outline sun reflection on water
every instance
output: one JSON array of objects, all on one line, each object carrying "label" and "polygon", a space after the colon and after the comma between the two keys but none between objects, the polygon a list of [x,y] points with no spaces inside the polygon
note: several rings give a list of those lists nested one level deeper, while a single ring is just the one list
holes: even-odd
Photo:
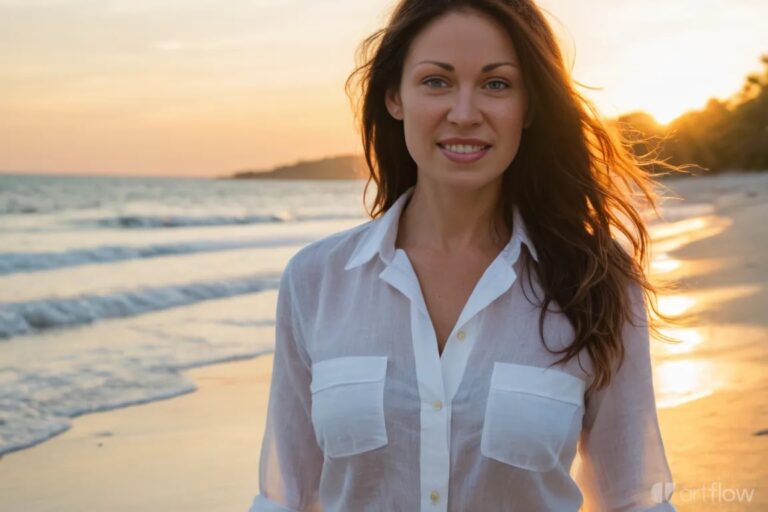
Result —
[{"label": "sun reflection on water", "polygon": [[655,366],[654,375],[654,384],[656,395],[657,408],[664,408],[673,407],[691,401],[705,397],[713,394],[720,384],[714,376],[717,370],[712,362],[706,360],[688,359],[665,361]]},{"label": "sun reflection on water", "polygon": [[651,271],[655,274],[672,272],[678,269],[682,266],[682,262],[680,260],[672,258],[667,253],[663,253],[653,258],[651,265]]}]

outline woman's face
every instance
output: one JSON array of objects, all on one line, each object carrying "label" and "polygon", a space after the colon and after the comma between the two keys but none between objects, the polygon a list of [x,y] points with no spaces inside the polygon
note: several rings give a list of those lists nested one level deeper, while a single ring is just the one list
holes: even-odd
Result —
[{"label": "woman's face", "polygon": [[[527,111],[527,97],[518,60],[512,41],[502,29],[487,18],[475,13],[452,12],[434,21],[422,30],[413,41],[406,57],[399,91],[389,91],[385,100],[388,111],[395,118],[403,121],[406,145],[418,168],[418,180],[424,179],[442,184],[478,188],[499,180],[517,153]],[[464,139],[465,147],[453,147],[450,139]]]}]

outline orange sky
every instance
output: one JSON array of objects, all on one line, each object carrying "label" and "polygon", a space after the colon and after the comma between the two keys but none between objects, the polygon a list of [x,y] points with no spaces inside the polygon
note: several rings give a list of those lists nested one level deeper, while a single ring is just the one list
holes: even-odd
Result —
[{"label": "orange sky", "polygon": [[[344,153],[359,152],[360,145],[342,83],[354,65],[354,50],[361,39],[383,23],[391,0],[229,0],[225,3],[207,0],[0,0],[0,170],[7,172],[52,172],[109,174],[215,176]],[[664,123],[687,109],[703,107],[710,96],[724,98],[739,90],[746,74],[759,68],[759,56],[768,50],[768,2],[761,0],[539,0],[539,4],[551,14],[577,81],[603,91],[582,90],[609,116],[635,109],[646,110]]]}]

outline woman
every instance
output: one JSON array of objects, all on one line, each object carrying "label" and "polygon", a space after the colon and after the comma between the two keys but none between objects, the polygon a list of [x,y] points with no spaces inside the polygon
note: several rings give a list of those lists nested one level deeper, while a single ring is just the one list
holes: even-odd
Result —
[{"label": "woman", "polygon": [[[371,221],[307,245],[288,262],[279,288],[273,376],[260,464],[260,491],[250,511],[535,511],[620,510],[671,511],[671,477],[656,416],[649,352],[649,328],[642,290],[656,291],[643,274],[647,233],[629,198],[629,184],[637,185],[653,205],[650,179],[573,88],[551,30],[538,9],[530,0],[403,0],[397,5],[387,27],[366,40],[367,60],[352,76],[362,75],[361,135],[377,193]],[[639,233],[623,229],[635,253],[631,257],[611,235],[611,229],[622,229],[619,216],[627,217]],[[577,451],[581,462],[570,475]]]}]

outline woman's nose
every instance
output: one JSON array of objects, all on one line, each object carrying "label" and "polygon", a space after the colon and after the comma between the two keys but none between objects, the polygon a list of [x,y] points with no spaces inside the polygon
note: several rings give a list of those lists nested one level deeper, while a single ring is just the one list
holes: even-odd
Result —
[{"label": "woman's nose", "polygon": [[447,117],[447,121],[457,124],[476,124],[482,121],[482,112],[477,108],[476,99],[471,90],[460,91],[453,97],[451,107]]}]

